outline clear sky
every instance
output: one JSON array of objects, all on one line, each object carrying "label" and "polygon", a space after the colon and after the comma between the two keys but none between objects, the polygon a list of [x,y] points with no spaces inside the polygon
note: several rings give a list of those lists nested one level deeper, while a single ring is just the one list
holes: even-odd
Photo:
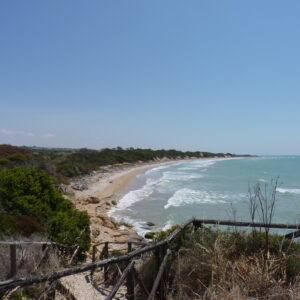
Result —
[{"label": "clear sky", "polygon": [[0,6],[0,143],[23,145],[102,148],[119,146],[126,147],[174,148],[178,149],[260,154],[300,154],[300,1],[252,0],[241,1],[189,0],[125,0],[44,0],[1,0]]}]

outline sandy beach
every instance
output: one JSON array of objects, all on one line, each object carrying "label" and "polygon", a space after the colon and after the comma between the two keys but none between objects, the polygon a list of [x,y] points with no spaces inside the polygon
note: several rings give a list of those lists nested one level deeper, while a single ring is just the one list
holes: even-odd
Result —
[{"label": "sandy beach", "polygon": [[167,160],[148,163],[143,163],[131,165],[127,164],[104,167],[100,170],[86,176],[72,180],[70,186],[65,192],[66,196],[73,202],[77,209],[85,211],[89,214],[91,222],[91,233],[92,245],[104,241],[115,241],[119,242],[128,241],[138,241],[144,238],[140,236],[130,227],[123,224],[119,224],[116,220],[108,215],[108,211],[117,204],[124,194],[124,191],[136,176],[150,169],[164,165],[174,164],[189,161],[187,160]]}]

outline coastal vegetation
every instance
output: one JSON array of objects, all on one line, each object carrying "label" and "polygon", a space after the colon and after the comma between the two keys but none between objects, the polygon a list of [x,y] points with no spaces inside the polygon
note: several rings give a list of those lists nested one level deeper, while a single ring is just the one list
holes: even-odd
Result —
[{"label": "coastal vegetation", "polygon": [[89,218],[87,213],[78,211],[74,208],[71,202],[63,197],[54,185],[52,178],[44,171],[38,170],[32,167],[25,168],[15,167],[11,169],[4,169],[0,170],[0,237],[17,235],[29,236],[34,233],[39,233],[44,235],[52,241],[69,245],[78,244],[84,252],[89,249],[90,243],[90,239]]},{"label": "coastal vegetation", "polygon": [[300,291],[300,245],[293,241],[284,239],[278,235],[272,234],[268,237],[269,243],[268,256],[265,251],[266,233],[254,230],[250,233],[237,230],[222,231],[217,228],[202,228],[193,233],[187,229],[178,238],[171,243],[170,248],[176,251],[169,263],[170,274],[172,281],[169,291],[170,299],[176,300],[195,299],[295,299]]},{"label": "coastal vegetation", "polygon": [[87,174],[102,167],[118,164],[130,164],[142,162],[148,162],[162,160],[169,160],[189,158],[230,157],[238,156],[230,153],[217,153],[194,151],[195,152],[188,151],[184,152],[175,150],[159,150],[132,148],[124,149],[120,147],[110,149],[108,148],[99,150],[85,149],[48,148],[26,147],[17,147],[9,145],[0,145],[0,168],[11,168],[15,166],[26,167],[32,166],[38,169],[43,170],[53,176],[56,183],[68,183],[69,178]]}]

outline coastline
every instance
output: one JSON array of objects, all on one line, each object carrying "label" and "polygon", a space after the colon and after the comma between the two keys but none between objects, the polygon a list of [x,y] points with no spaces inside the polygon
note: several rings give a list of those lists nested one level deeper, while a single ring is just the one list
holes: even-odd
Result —
[{"label": "coastline", "polygon": [[[109,211],[112,207],[116,206],[118,202],[124,195],[124,191],[137,176],[153,168],[187,162],[196,159],[182,159],[178,160],[166,160],[147,163],[114,165],[105,167],[100,170],[79,178],[73,179],[69,187],[64,190],[65,196],[70,199],[78,210],[85,211],[89,214],[91,223],[90,227],[91,231],[91,241],[93,245],[104,241],[120,242],[131,241],[140,241],[144,238],[139,236],[135,230],[130,226],[118,223],[113,217],[109,216]],[[200,159],[205,161],[205,158]]]}]

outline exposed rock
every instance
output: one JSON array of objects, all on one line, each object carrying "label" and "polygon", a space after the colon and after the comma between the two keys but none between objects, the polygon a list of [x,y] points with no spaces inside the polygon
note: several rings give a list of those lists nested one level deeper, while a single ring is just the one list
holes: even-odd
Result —
[{"label": "exposed rock", "polygon": [[118,227],[116,222],[113,218],[106,215],[107,214],[101,213],[103,214],[99,214],[98,213],[97,218],[101,220],[102,224],[102,226],[112,229],[116,230]]},{"label": "exposed rock", "polygon": [[103,224],[102,219],[96,218],[91,218],[91,224],[102,225]]},{"label": "exposed rock", "polygon": [[64,184],[60,184],[59,183],[58,188],[63,194],[70,196],[74,196],[75,194],[71,186],[69,185]]},{"label": "exposed rock", "polygon": [[106,211],[104,207],[102,206],[97,206],[95,209],[95,211],[97,215],[101,215],[106,214]]},{"label": "exposed rock", "polygon": [[148,226],[150,227],[155,226],[155,224],[151,222],[148,222],[146,223],[147,225]]},{"label": "exposed rock", "polygon": [[92,197],[92,196],[88,198],[85,200],[89,203],[96,204],[100,202],[100,199],[96,197]]},{"label": "exposed rock", "polygon": [[72,187],[74,190],[83,191],[83,190],[87,190],[88,188],[86,184],[76,183],[77,184],[73,184]]},{"label": "exposed rock", "polygon": [[113,218],[109,217],[110,218],[104,219],[103,227],[104,226],[105,226],[109,228],[114,229],[116,230],[118,226],[117,225]]},{"label": "exposed rock", "polygon": [[97,228],[93,228],[92,231],[92,236],[95,238],[99,236],[100,234],[100,230]]}]

